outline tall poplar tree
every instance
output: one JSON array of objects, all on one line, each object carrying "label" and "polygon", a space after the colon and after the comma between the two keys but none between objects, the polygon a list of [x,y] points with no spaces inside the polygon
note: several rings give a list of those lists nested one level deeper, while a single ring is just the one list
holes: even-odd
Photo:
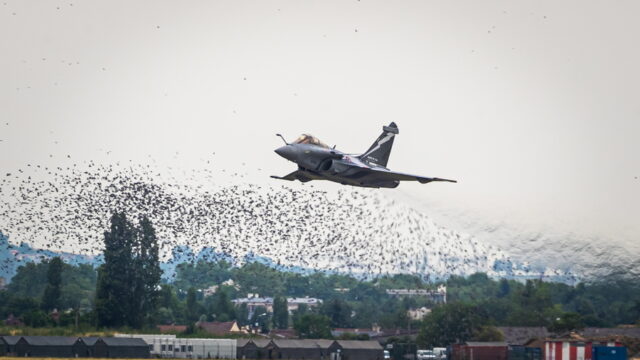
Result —
[{"label": "tall poplar tree", "polygon": [[60,303],[62,276],[63,263],[60,257],[54,257],[49,263],[47,274],[47,283],[42,300],[42,308],[46,311],[51,311],[60,307]]},{"label": "tall poplar tree", "polygon": [[126,218],[125,213],[117,213],[112,214],[110,230],[104,233],[104,262],[98,269],[98,274],[95,305],[98,327],[115,327],[127,325],[132,301],[132,286],[131,279],[133,272],[133,248],[134,230],[132,225]]},{"label": "tall poplar tree", "polygon": [[159,288],[161,272],[159,264],[158,246],[154,228],[146,216],[141,220],[138,228],[128,221],[125,214],[115,212],[111,218],[110,231],[105,232],[105,238],[104,262],[98,269],[98,275],[95,306],[98,327],[110,327],[129,326],[135,328],[140,328],[146,323],[151,323],[158,304]]},{"label": "tall poplar tree", "polygon": [[137,240],[134,248],[135,258],[134,260],[135,270],[133,274],[135,286],[133,292],[134,305],[131,310],[133,311],[130,316],[132,327],[138,328],[146,324],[152,324],[158,307],[159,297],[159,288],[162,272],[159,265],[159,251],[155,231],[150,220],[146,216],[141,219],[139,227],[137,231]]},{"label": "tall poplar tree", "polygon": [[190,287],[187,293],[185,311],[185,318],[190,325],[194,322],[198,320],[198,305],[196,297],[196,290],[194,287]]},{"label": "tall poplar tree", "polygon": [[279,296],[274,298],[273,309],[273,322],[274,328],[281,329],[288,329],[288,313],[287,300],[283,297]]}]

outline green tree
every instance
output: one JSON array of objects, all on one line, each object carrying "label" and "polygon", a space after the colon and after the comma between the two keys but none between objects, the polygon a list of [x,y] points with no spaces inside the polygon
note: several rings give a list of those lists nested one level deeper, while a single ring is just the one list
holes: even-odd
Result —
[{"label": "green tree", "polygon": [[221,289],[212,296],[212,305],[210,313],[214,315],[217,321],[228,321],[236,319],[236,315],[235,308],[231,302],[227,293],[224,289]]},{"label": "green tree", "polygon": [[333,327],[350,327],[350,320],[352,312],[352,309],[347,302],[338,298],[334,298],[322,305],[321,310],[321,314],[326,315],[330,320],[330,325]]},{"label": "green tree", "polygon": [[62,278],[63,262],[60,257],[55,257],[48,263],[47,282],[42,299],[42,309],[47,312],[56,309],[61,309],[60,304]]},{"label": "green tree", "polygon": [[297,310],[294,310],[292,316],[292,322],[295,324],[296,321],[300,319],[300,317],[301,317],[307,313],[308,313],[308,306],[305,304],[299,304]]},{"label": "green tree", "polygon": [[565,312],[559,317],[555,319],[549,328],[550,331],[555,332],[564,332],[571,331],[580,330],[584,328],[584,323],[582,318],[580,314],[572,312]]},{"label": "green tree", "polygon": [[294,324],[294,328],[300,338],[323,339],[331,339],[330,320],[327,316],[309,313],[299,317]]},{"label": "green tree", "polygon": [[472,338],[473,341],[489,342],[504,341],[504,335],[497,327],[493,326],[481,326],[480,328],[476,329],[474,334]]},{"label": "green tree", "polygon": [[27,313],[23,315],[23,319],[25,324],[31,327],[43,327],[48,325],[49,321],[49,317],[46,313],[41,310],[35,310]]},{"label": "green tree", "polygon": [[241,303],[236,312],[236,321],[237,319],[239,326],[244,326],[249,324],[250,319],[248,319],[249,315],[249,313],[248,308],[246,303]]},{"label": "green tree", "polygon": [[196,290],[194,287],[190,287],[187,293],[185,311],[185,318],[188,323],[192,323],[198,320],[199,316],[199,308],[196,297]]},{"label": "green tree", "polygon": [[153,317],[157,312],[159,299],[159,287],[162,271],[159,265],[159,250],[155,230],[147,217],[143,217],[140,223],[135,246],[136,257],[134,261],[135,269],[135,286],[133,299],[135,299],[135,312],[131,322],[132,327],[138,328],[145,324],[152,324],[154,320]]},{"label": "green tree", "polygon": [[161,272],[159,267],[157,239],[152,224],[146,217],[142,218],[138,227],[134,227],[127,219],[125,214],[115,212],[111,218],[110,231],[105,232],[104,245],[104,263],[99,267],[98,272],[95,307],[98,326],[109,327],[129,326],[135,328],[141,328],[145,322],[149,323],[153,322],[153,316],[157,312],[159,292],[158,288]]},{"label": "green tree", "polygon": [[95,306],[98,327],[117,327],[127,325],[129,316],[133,313],[132,304],[136,303],[132,293],[132,288],[135,283],[132,278],[135,274],[133,263],[134,230],[132,225],[126,218],[125,213],[114,213],[111,219],[110,231],[105,232],[104,237],[105,248],[104,253],[104,262],[98,269],[98,275]]},{"label": "green tree", "polygon": [[273,309],[273,324],[274,328],[279,329],[288,329],[288,313],[287,300],[283,297],[279,296],[274,298]]},{"label": "green tree", "polygon": [[503,298],[509,295],[511,290],[510,285],[508,280],[504,278],[500,280],[499,285],[499,290],[497,295],[499,298]]},{"label": "green tree", "polygon": [[262,306],[257,306],[254,310],[253,315],[251,319],[251,325],[259,328],[262,333],[269,333],[269,315],[266,308]]},{"label": "green tree", "polygon": [[429,347],[440,346],[445,346],[456,343],[461,343],[469,340],[473,338],[474,334],[478,333],[482,326],[485,325],[486,319],[481,313],[477,307],[462,303],[450,303],[445,305],[434,308],[432,312],[424,320],[416,341],[420,345]]}]

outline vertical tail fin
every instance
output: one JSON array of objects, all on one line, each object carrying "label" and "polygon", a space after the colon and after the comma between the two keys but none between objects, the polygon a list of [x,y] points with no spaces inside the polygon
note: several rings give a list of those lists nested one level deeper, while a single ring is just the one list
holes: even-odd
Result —
[{"label": "vertical tail fin", "polygon": [[386,167],[392,147],[395,135],[399,133],[397,125],[393,122],[387,126],[383,126],[383,132],[365,153],[359,156],[360,159],[368,164]]}]

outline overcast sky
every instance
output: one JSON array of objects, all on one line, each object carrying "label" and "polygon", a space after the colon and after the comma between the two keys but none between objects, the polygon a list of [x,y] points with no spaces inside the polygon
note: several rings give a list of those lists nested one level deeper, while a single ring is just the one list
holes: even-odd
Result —
[{"label": "overcast sky", "polygon": [[[398,189],[385,191],[471,229],[505,226],[540,233],[555,232],[632,247],[640,234],[640,46],[639,1],[356,1],[1,1],[0,12],[0,168],[9,172],[33,162],[53,165],[72,160],[123,161],[176,163],[185,168],[201,166],[206,159],[214,159],[215,167],[249,174],[242,181],[281,185],[267,175],[284,175],[296,168],[272,152],[282,141],[273,135],[279,131],[290,139],[305,131],[346,152],[362,152],[375,140],[383,125],[395,120],[400,130],[388,165],[394,170],[460,180],[458,184],[402,184]],[[341,185],[321,185],[332,190]]]}]

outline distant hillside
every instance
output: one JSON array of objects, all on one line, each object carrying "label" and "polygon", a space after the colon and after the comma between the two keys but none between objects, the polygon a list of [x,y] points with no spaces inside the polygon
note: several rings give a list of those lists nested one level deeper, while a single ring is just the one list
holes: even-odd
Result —
[{"label": "distant hillside", "polygon": [[102,259],[101,255],[95,256],[76,254],[51,250],[45,250],[33,248],[29,245],[25,243],[17,245],[10,244],[8,236],[0,233],[0,277],[10,280],[16,272],[18,267],[29,262],[37,262],[57,256],[62,257],[66,263],[73,265],[78,264],[91,264],[96,265],[101,263]]},{"label": "distant hillside", "polygon": [[12,188],[0,217],[0,229],[5,229],[21,246],[11,246],[3,238],[3,273],[9,277],[22,262],[34,261],[60,253],[70,262],[98,262],[102,247],[102,234],[107,229],[112,210],[125,211],[133,220],[144,214],[148,215],[156,227],[161,243],[162,259],[166,277],[170,277],[176,264],[197,259],[225,259],[235,264],[256,261],[287,271],[322,271],[351,274],[360,277],[374,277],[387,274],[406,273],[419,275],[426,279],[436,280],[450,276],[484,272],[492,276],[515,278],[543,277],[564,281],[573,281],[571,272],[536,268],[514,263],[506,252],[482,242],[470,235],[440,226],[424,213],[386,197],[383,191],[341,188],[333,192],[319,191],[312,188],[263,187],[252,185],[237,185],[220,188],[212,193],[186,184],[156,182],[141,168],[120,169],[96,166],[92,171],[67,170],[56,173],[55,181],[34,181],[29,177],[14,177],[4,188]]}]

